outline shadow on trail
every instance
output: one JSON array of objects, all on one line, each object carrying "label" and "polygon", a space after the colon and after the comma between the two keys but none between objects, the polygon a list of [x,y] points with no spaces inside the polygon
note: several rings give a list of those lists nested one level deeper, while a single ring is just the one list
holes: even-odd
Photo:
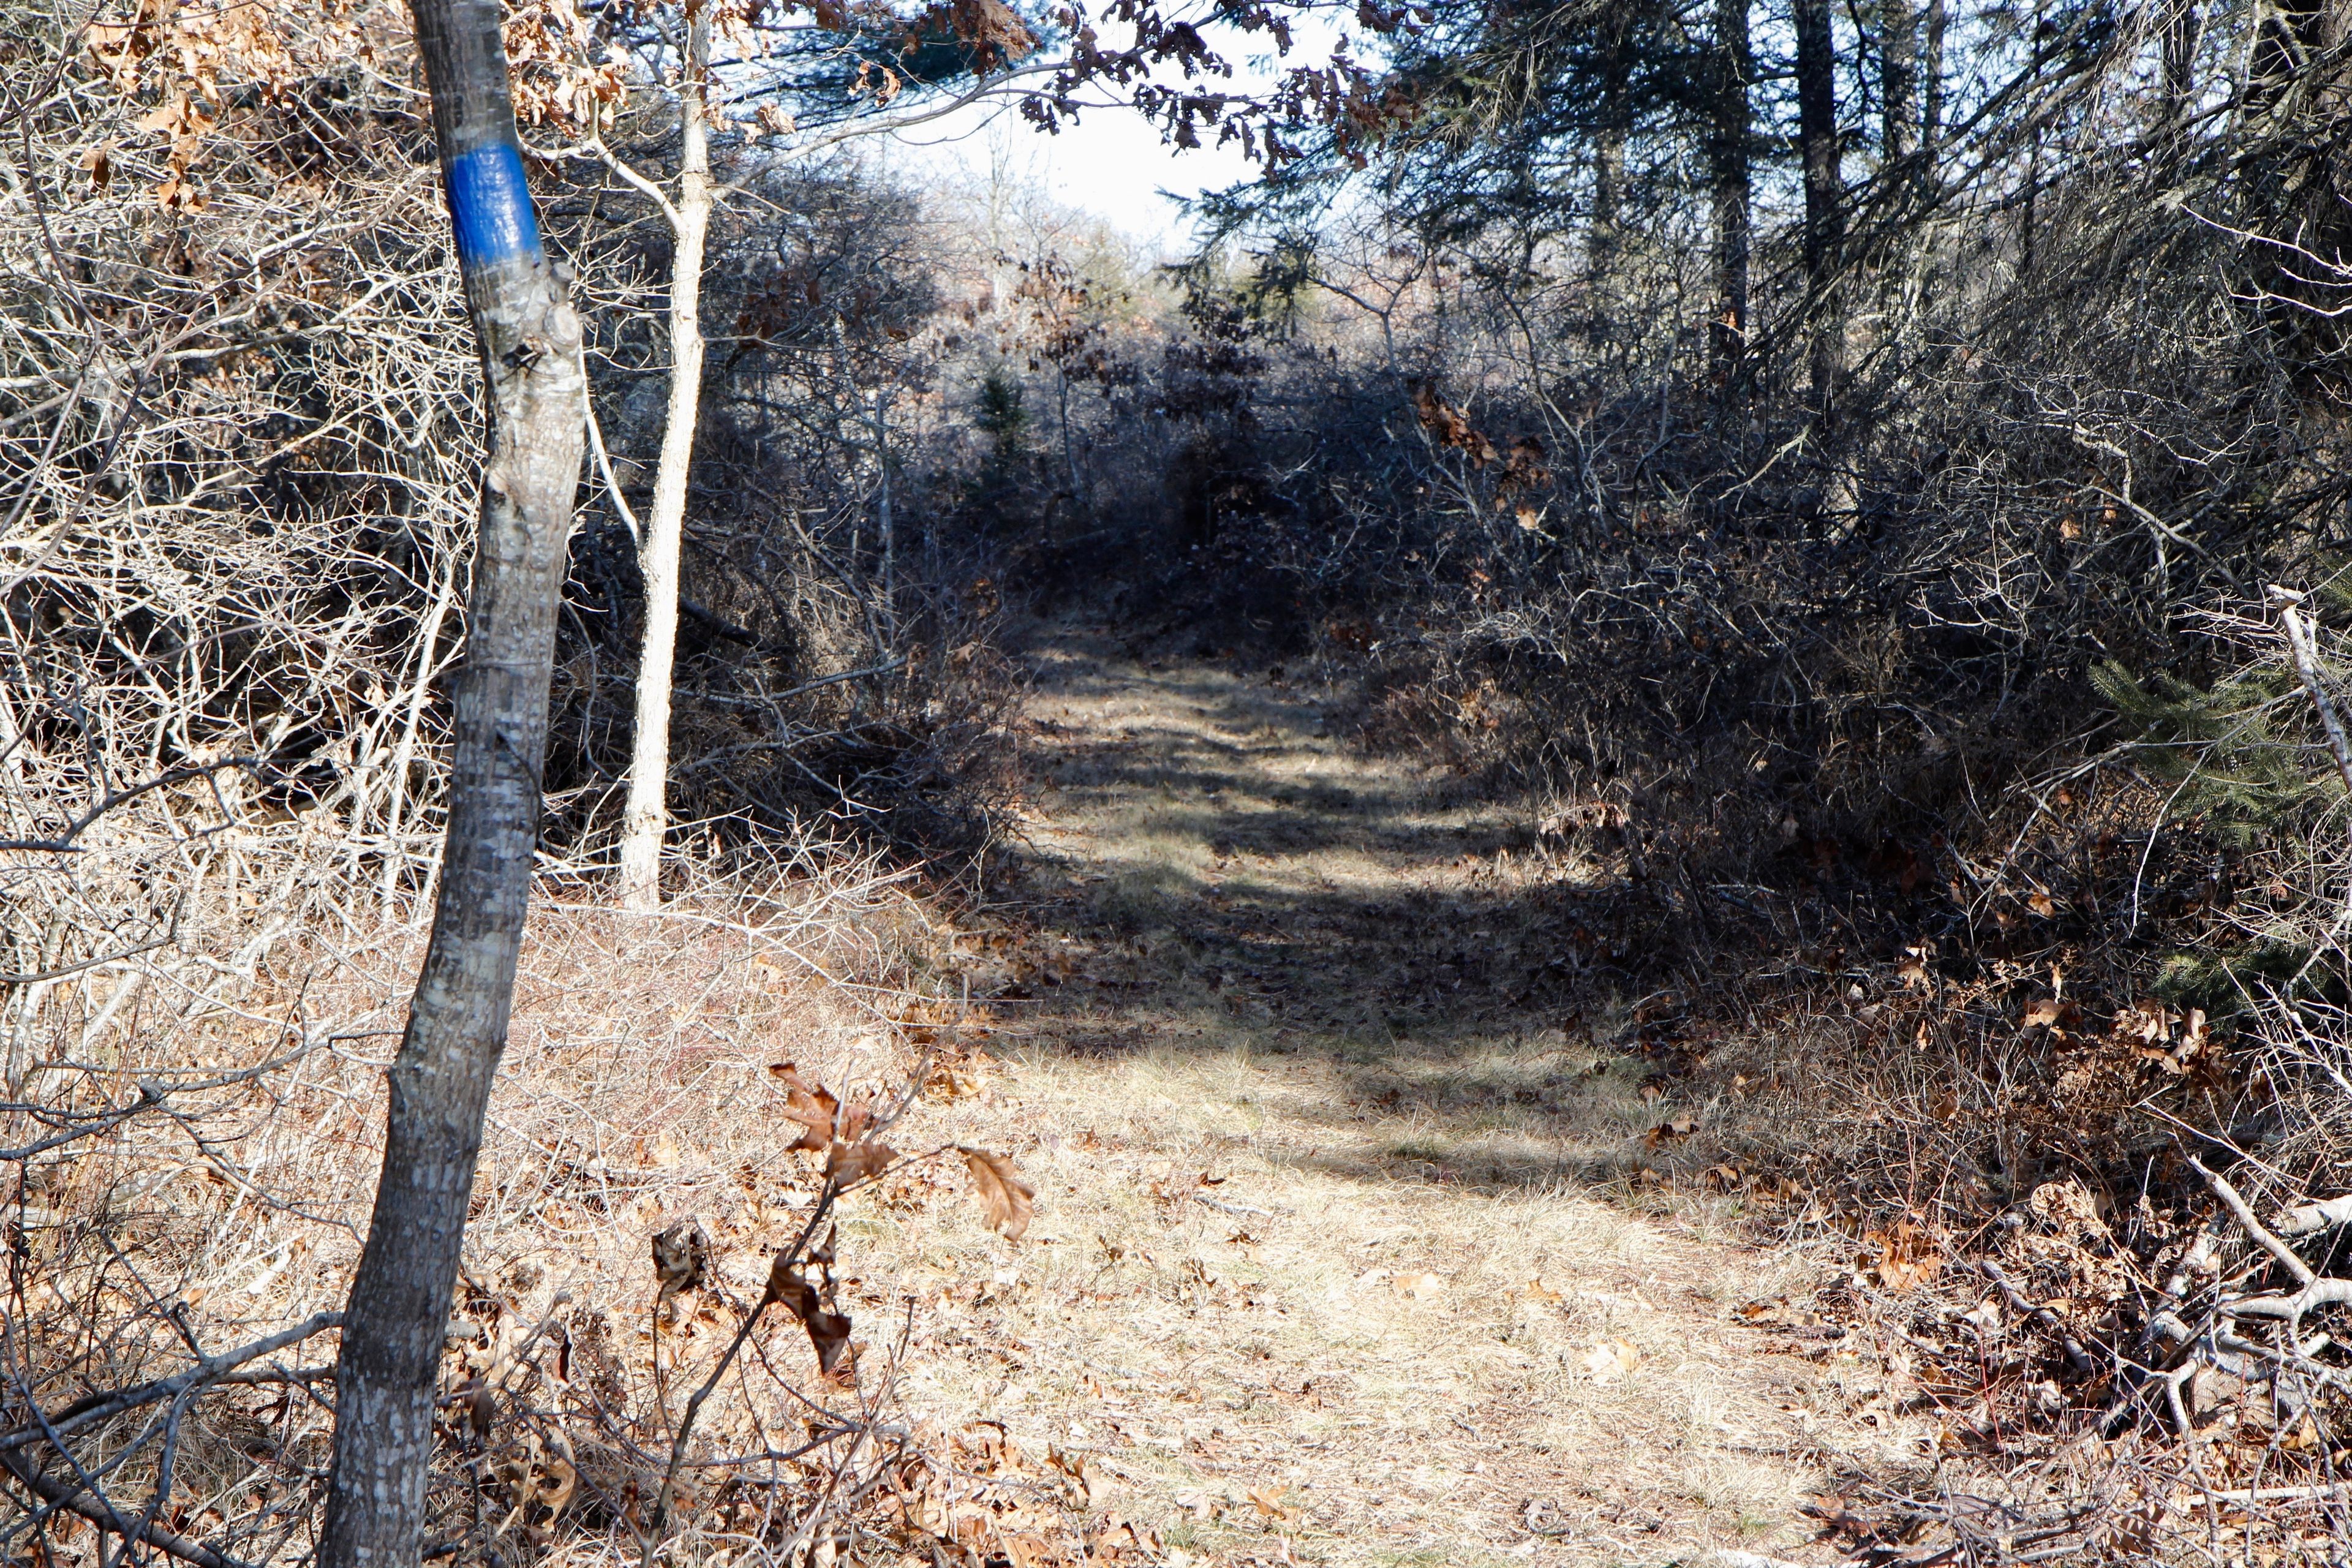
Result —
[{"label": "shadow on trail", "polygon": [[1328,1122],[1334,1137],[1303,1160],[1349,1174],[1508,1186],[1623,1179],[1652,1113],[1640,1090],[1662,1063],[1616,1047],[1636,1035],[1611,1008],[1610,967],[1623,959],[1577,914],[1600,891],[1566,864],[1541,857],[1529,823],[1493,805],[1449,797],[1443,780],[1362,757],[1326,734],[1315,696],[1254,674],[1192,663],[1156,669],[1117,656],[1104,637],[1064,631],[1034,649],[1033,772],[1042,789],[1023,873],[1038,958],[1000,988],[1002,1009],[1040,1048],[1085,1058],[1223,1053],[1290,1066],[1300,1086],[1285,1113]]}]

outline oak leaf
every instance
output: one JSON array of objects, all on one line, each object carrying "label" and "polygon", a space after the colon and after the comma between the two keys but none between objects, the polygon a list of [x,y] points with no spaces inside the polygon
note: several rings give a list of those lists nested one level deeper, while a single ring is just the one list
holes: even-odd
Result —
[{"label": "oak leaf", "polygon": [[824,1175],[840,1186],[846,1186],[877,1175],[888,1167],[897,1157],[897,1152],[888,1145],[874,1139],[852,1143],[836,1141],[829,1146]]},{"label": "oak leaf", "polygon": [[803,1323],[813,1343],[821,1373],[831,1376],[836,1371],[848,1346],[853,1323],[846,1314],[826,1310],[817,1289],[793,1266],[788,1254],[780,1254],[772,1267],[764,1300],[782,1306]]},{"label": "oak leaf", "polygon": [[786,1147],[795,1150],[824,1151],[833,1142],[839,1100],[828,1089],[802,1077],[793,1062],[772,1064],[768,1070],[785,1090],[784,1116],[803,1129],[796,1140]]},{"label": "oak leaf", "polygon": [[1301,1510],[1286,1500],[1281,1489],[1269,1487],[1250,1489],[1247,1493],[1249,1501],[1261,1516],[1278,1524],[1294,1522],[1300,1517]]},{"label": "oak leaf", "polygon": [[971,1176],[973,1194],[980,1201],[991,1226],[1015,1242],[1024,1235],[1034,1215],[1034,1189],[1023,1181],[1013,1163],[1003,1156],[971,1147],[959,1145]]}]

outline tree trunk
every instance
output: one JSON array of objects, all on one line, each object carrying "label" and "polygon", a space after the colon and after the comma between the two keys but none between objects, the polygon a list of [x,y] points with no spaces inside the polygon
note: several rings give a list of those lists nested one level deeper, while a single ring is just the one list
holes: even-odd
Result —
[{"label": "tree trunk", "polygon": [[1803,259],[1815,312],[1810,355],[1812,395],[1818,412],[1828,413],[1843,367],[1842,323],[1832,298],[1843,237],[1843,212],[1834,77],[1835,67],[1830,0],[1793,0],[1801,153],[1804,202]]},{"label": "tree trunk", "polygon": [[1919,58],[1919,165],[1924,182],[1936,180],[1936,162],[1944,153],[1935,144],[1943,139],[1943,0],[1927,0],[1927,18]]},{"label": "tree trunk", "polygon": [[620,889],[624,907],[646,911],[658,908],[660,858],[667,822],[667,788],[683,522],[698,421],[705,344],[698,322],[699,290],[712,205],[706,94],[709,48],[709,6],[690,11],[686,66],[679,83],[682,153],[678,198],[673,210],[674,251],[670,282],[670,330],[673,363],[662,448],[641,558],[645,606],[631,771],[621,850]]},{"label": "tree trunk", "polygon": [[1882,163],[1899,181],[1901,167],[1916,149],[1919,121],[1918,86],[1919,16],[1912,0],[1882,0],[1881,85],[1883,115]]},{"label": "tree trunk", "polygon": [[[877,519],[881,552],[883,622],[894,647],[898,629],[895,592],[895,523],[890,484],[887,406],[883,388],[877,384],[873,393],[873,430],[877,465]],[[1068,428],[1066,395],[1063,410],[1066,455],[1067,450]]]},{"label": "tree trunk", "polygon": [[1916,181],[1923,195],[1932,193],[1937,181],[1944,105],[1944,47],[1947,17],[1946,0],[1927,0],[1923,28],[1923,44],[1920,79],[1920,136]]},{"label": "tree trunk", "polygon": [[1717,317],[1711,337],[1716,370],[1727,383],[1745,351],[1748,326],[1751,232],[1750,139],[1752,132],[1751,89],[1753,68],[1748,0],[1716,0],[1711,128],[1708,147],[1715,247]]},{"label": "tree trunk", "polygon": [[1595,284],[1606,283],[1613,275],[1620,247],[1625,155],[1631,123],[1630,0],[1609,5],[1602,16],[1598,62],[1601,73],[1601,100],[1594,148],[1592,213],[1588,243],[1589,269]]},{"label": "tree trunk", "polygon": [[554,634],[584,439],[585,400],[579,330],[563,274],[541,248],[519,151],[495,0],[415,0],[415,12],[457,253],[483,363],[488,432],[464,661],[456,677],[451,792],[434,927],[401,1048],[391,1068],[385,1152],[365,1247],[350,1298],[338,1368],[335,1449],[318,1561],[321,1568],[415,1568],[418,1561],[438,1368],[489,1091],[504,1042],[538,833]]}]

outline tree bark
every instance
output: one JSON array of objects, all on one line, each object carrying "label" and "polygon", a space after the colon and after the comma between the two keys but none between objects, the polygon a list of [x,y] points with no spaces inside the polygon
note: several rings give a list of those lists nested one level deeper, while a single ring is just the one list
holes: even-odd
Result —
[{"label": "tree bark", "polygon": [[1601,75],[1601,101],[1594,146],[1592,213],[1588,245],[1590,273],[1596,283],[1606,283],[1614,274],[1621,244],[1625,153],[1631,129],[1631,0],[1621,0],[1606,7],[1601,19],[1598,63]]},{"label": "tree bark", "polygon": [[1916,149],[1919,121],[1918,84],[1919,15],[1911,0],[1882,0],[1881,52],[1882,64],[1881,85],[1883,116],[1882,163],[1890,171],[1898,171]]},{"label": "tree bark", "polygon": [[1947,17],[1946,0],[1927,0],[1924,17],[1920,85],[1920,136],[1916,181],[1923,195],[1932,193],[1937,184],[1940,151],[1938,146],[1943,128],[1944,89],[1944,49]]},{"label": "tree bark", "polygon": [[1727,384],[1745,350],[1748,327],[1752,186],[1750,163],[1752,126],[1751,87],[1754,74],[1748,0],[1716,0],[1711,128],[1707,144],[1715,243],[1717,316],[1710,337],[1717,374]]},{"label": "tree bark", "polygon": [[568,279],[541,247],[520,156],[495,0],[416,0],[414,10],[460,267],[483,363],[488,432],[464,661],[457,675],[450,803],[433,931],[401,1047],[391,1070],[385,1152],[365,1247],[350,1300],[338,1366],[336,1441],[319,1560],[321,1568],[414,1568],[418,1560],[438,1367],[489,1092],[505,1037],[538,832],[554,634],[584,438],[585,402],[579,324],[568,300]]},{"label": "tree bark", "polygon": [[1793,0],[1800,145],[1804,201],[1803,259],[1815,311],[1810,354],[1812,395],[1818,412],[1828,413],[1843,370],[1842,325],[1833,298],[1843,237],[1843,197],[1838,135],[1831,0]]},{"label": "tree bark", "polygon": [[621,898],[625,907],[640,911],[658,909],[660,860],[667,823],[667,792],[683,524],[698,421],[705,344],[698,320],[699,293],[712,205],[706,90],[709,55],[709,6],[688,9],[687,57],[679,85],[682,140],[678,197],[671,214],[675,242],[670,283],[670,331],[673,364],[662,448],[641,557],[645,604],[632,762],[620,858]]},{"label": "tree bark", "polygon": [[[894,645],[898,629],[895,580],[895,521],[891,489],[887,402],[883,387],[878,383],[872,393],[873,435],[877,464],[877,521],[881,550],[883,624]],[[1078,499],[1076,468],[1071,453],[1067,398],[1067,377],[1062,376],[1062,427],[1066,460],[1072,478],[1074,499]]]}]

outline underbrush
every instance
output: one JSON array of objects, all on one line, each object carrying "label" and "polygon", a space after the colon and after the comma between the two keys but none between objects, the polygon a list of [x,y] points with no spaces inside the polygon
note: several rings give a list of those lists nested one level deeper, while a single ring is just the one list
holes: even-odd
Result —
[{"label": "underbrush", "polygon": [[[703,868],[658,916],[618,914],[580,885],[551,880],[532,911],[441,1371],[427,1559],[496,1564],[551,1561],[814,1562],[939,1547],[975,1561],[1022,1536],[1043,1563],[1088,1540],[1084,1488],[986,1432],[939,1431],[900,1396],[919,1303],[888,1283],[918,1262],[953,1279],[981,1278],[1028,1225],[1029,1190],[1003,1157],[925,1135],[929,1107],[983,1092],[991,1023],[967,976],[985,965],[919,886],[870,854],[808,838],[762,861]],[[64,1564],[111,1562],[124,1530],[200,1566],[299,1561],[310,1549],[331,1441],[334,1329],[367,1224],[389,1058],[424,942],[423,904],[345,902],[340,921],[275,918],[215,884],[168,938],[58,978],[11,1020],[24,1051],[0,1117],[8,1258],[3,1467],[38,1499],[6,1527],[9,1560]],[[1108,1561],[1143,1542],[1094,1531]]]}]

